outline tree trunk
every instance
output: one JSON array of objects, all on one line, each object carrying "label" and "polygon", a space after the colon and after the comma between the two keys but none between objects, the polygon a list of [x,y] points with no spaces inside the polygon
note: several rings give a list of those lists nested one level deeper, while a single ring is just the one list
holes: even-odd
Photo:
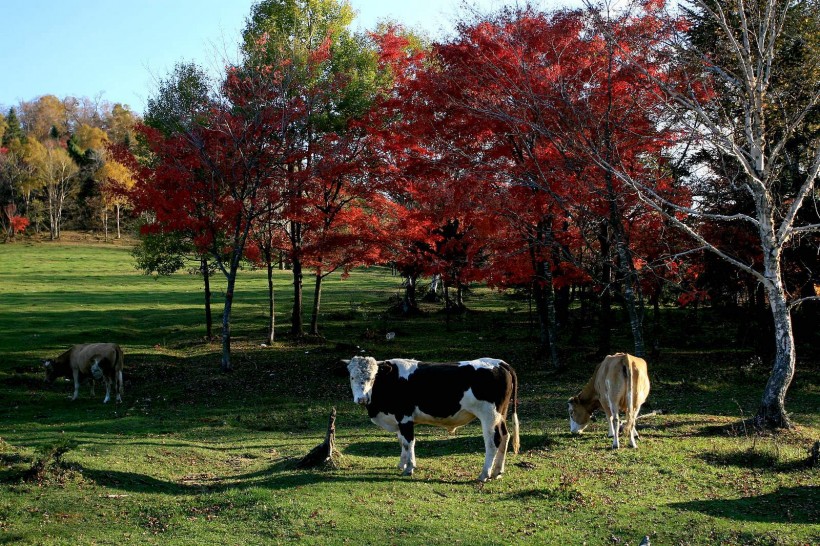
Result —
[{"label": "tree trunk", "polygon": [[303,278],[301,261],[300,257],[294,255],[292,262],[293,285],[294,297],[292,315],[292,321],[291,334],[296,337],[303,335],[302,310],[302,286]]},{"label": "tree trunk", "polygon": [[206,330],[206,340],[209,342],[213,340],[212,327],[211,293],[210,286],[210,274],[208,261],[206,256],[202,256],[201,261],[201,269],[204,281],[205,308]]},{"label": "tree trunk", "polygon": [[611,349],[611,293],[612,271],[610,256],[610,246],[609,226],[607,221],[602,221],[598,238],[600,246],[601,274],[600,280],[602,289],[599,299],[598,344],[598,357],[602,358],[610,353]]},{"label": "tree trunk", "polygon": [[275,300],[274,295],[273,272],[274,269],[272,261],[272,255],[270,251],[266,251],[267,272],[268,290],[269,324],[267,340],[268,345],[273,345],[275,338]]},{"label": "tree trunk", "polygon": [[459,283],[456,288],[455,309],[460,313],[465,311],[466,307],[463,296],[464,290],[464,286]]},{"label": "tree trunk", "polygon": [[107,208],[103,207],[103,217],[104,237],[104,241],[108,242],[108,215]]},{"label": "tree trunk", "polygon": [[56,235],[56,239],[60,239],[61,235],[61,228],[62,210],[65,197],[61,190],[57,195],[57,206],[55,216]]},{"label": "tree trunk", "polygon": [[230,349],[231,340],[230,333],[230,315],[232,306],[236,276],[238,270],[239,260],[237,256],[232,259],[228,277],[222,321],[222,351],[221,372],[232,372],[232,367]]},{"label": "tree trunk", "polygon": [[317,336],[319,335],[318,328],[318,320],[320,305],[322,282],[322,276],[320,273],[316,273],[315,280],[315,288],[314,292],[313,305],[310,328],[310,334]]},{"label": "tree trunk", "polygon": [[120,212],[120,206],[121,205],[117,204],[115,205],[116,209],[116,217],[117,235],[116,239],[121,239],[121,233]]},{"label": "tree trunk", "polygon": [[660,313],[660,307],[659,302],[662,288],[658,283],[654,292],[651,297],[651,302],[653,306],[653,317],[652,340],[652,349],[651,353],[653,359],[657,359],[660,353],[660,339],[662,332]]},{"label": "tree trunk", "polygon": [[628,315],[634,343],[634,356],[645,357],[645,347],[643,333],[643,311],[639,309],[640,289],[636,273],[632,261],[632,255],[628,245],[621,220],[622,214],[617,205],[617,198],[614,187],[612,172],[606,171],[605,177],[610,198],[610,222],[612,234],[618,259],[617,262],[618,266],[622,300]]},{"label": "tree trunk", "polygon": [[402,305],[402,310],[405,315],[408,315],[414,313],[418,310],[418,305],[416,292],[417,284],[417,275],[413,273],[409,273],[403,277],[405,278],[404,284],[405,290]]},{"label": "tree trunk", "polygon": [[55,205],[53,196],[50,195],[48,200],[49,212],[49,234],[52,241],[57,239],[57,223],[55,211]]},{"label": "tree trunk", "polygon": [[558,356],[558,345],[557,336],[558,330],[554,288],[552,272],[550,263],[542,259],[542,250],[548,248],[554,244],[551,229],[552,220],[548,217],[539,222],[528,243],[531,262],[535,275],[532,289],[533,297],[536,302],[536,309],[539,320],[539,331],[540,349],[542,353],[549,352],[552,369],[559,370],[563,367]]},{"label": "tree trunk", "polygon": [[555,291],[556,324],[560,328],[566,328],[569,324],[569,310],[571,294],[571,288],[569,285],[565,285]]},{"label": "tree trunk", "polygon": [[439,289],[441,282],[441,275],[436,274],[432,277],[429,288],[424,298],[425,301],[434,302],[438,301],[439,297],[438,295]]},{"label": "tree trunk", "polygon": [[533,284],[533,297],[536,303],[536,310],[539,320],[539,338],[542,352],[549,353],[551,366],[555,370],[563,369],[558,355],[557,322],[551,272],[548,264],[541,264],[543,279],[537,279]]},{"label": "tree trunk", "polygon": [[622,248],[620,261],[629,260],[629,263],[624,264],[625,270],[622,279],[622,292],[624,305],[626,308],[629,319],[634,342],[634,355],[640,357],[645,357],[645,346],[643,332],[643,313],[639,302],[640,298],[636,291],[640,290],[637,283],[637,277],[632,267],[630,254],[623,249],[625,243],[621,242],[617,245]]},{"label": "tree trunk", "polygon": [[774,321],[775,339],[775,351],[774,364],[765,389],[760,407],[755,417],[755,423],[758,427],[775,428],[793,428],[785,410],[785,397],[795,372],[796,359],[791,316],[790,311],[780,276],[779,266],[773,284],[768,290],[770,305]]}]

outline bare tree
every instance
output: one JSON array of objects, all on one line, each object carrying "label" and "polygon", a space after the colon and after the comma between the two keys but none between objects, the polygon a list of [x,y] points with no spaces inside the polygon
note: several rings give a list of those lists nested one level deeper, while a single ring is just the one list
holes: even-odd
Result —
[{"label": "bare tree", "polygon": [[[697,135],[699,145],[735,162],[743,175],[728,181],[755,203],[753,212],[724,215],[707,212],[695,199],[693,206],[685,207],[669,202],[652,188],[615,167],[614,173],[638,192],[643,201],[661,213],[701,246],[755,278],[765,289],[774,324],[775,359],[755,420],[760,427],[789,428],[791,424],[785,410],[785,396],[794,375],[796,359],[791,310],[808,299],[820,299],[815,296],[792,300],[783,281],[783,250],[799,237],[820,233],[820,223],[815,220],[804,221],[797,215],[809,203],[820,204],[816,181],[820,167],[820,141],[811,142],[807,159],[795,169],[799,180],[788,188],[780,183],[782,170],[794,161],[787,156],[787,144],[803,127],[809,114],[820,102],[820,85],[810,77],[799,93],[790,90],[788,99],[773,81],[783,57],[782,43],[784,26],[793,3],[775,0],[693,0],[691,13],[699,13],[712,25],[725,50],[721,56],[710,55],[683,37],[670,44],[669,53],[690,62],[680,85],[673,86],[661,81],[661,87],[692,133]],[[741,222],[753,229],[761,258],[759,264],[743,261],[708,235],[708,226],[727,222]],[[593,160],[609,168],[605,158],[597,154]],[[656,78],[641,66],[635,66],[649,78]],[[715,93],[703,92],[711,88]]]}]

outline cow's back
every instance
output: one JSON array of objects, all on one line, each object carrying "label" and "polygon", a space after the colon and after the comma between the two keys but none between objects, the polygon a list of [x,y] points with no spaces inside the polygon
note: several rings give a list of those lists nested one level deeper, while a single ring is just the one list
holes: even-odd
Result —
[{"label": "cow's back", "polygon": [[90,369],[95,361],[99,361],[103,369],[112,372],[119,367],[121,368],[121,356],[122,352],[118,345],[114,343],[91,343],[74,345],[70,351],[70,364],[72,368],[76,367],[82,374],[91,374]]},{"label": "cow's back", "polygon": [[616,401],[621,410],[626,411],[628,407],[628,391],[630,387],[628,380],[630,375],[632,380],[631,388],[636,402],[642,405],[649,393],[649,384],[647,370],[647,365],[644,359],[623,353],[607,356],[599,365],[595,372],[595,389],[602,400],[609,397]]},{"label": "cow's back", "polygon": [[633,385],[634,392],[636,396],[636,401],[639,405],[643,404],[648,396],[650,389],[650,384],[648,374],[647,364],[645,360],[641,358],[632,355],[628,355],[629,365],[632,367]]},{"label": "cow's back", "polygon": [[408,416],[413,414],[416,409],[429,416],[436,418],[443,418],[455,415],[465,409],[461,404],[466,392],[470,389],[475,399],[494,403],[501,414],[506,413],[507,408],[513,388],[512,374],[501,365],[477,367],[460,363],[414,363],[412,370],[403,370],[389,359],[381,364],[373,390],[373,398],[368,407],[371,418],[380,413],[387,413],[399,416]]}]

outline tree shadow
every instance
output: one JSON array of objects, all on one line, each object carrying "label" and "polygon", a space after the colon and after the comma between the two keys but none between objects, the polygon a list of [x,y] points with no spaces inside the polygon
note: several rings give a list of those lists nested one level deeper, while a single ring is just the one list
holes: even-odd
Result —
[{"label": "tree shadow", "polygon": [[[441,456],[455,454],[484,453],[483,439],[480,435],[475,437],[457,437],[440,439],[417,437],[416,452],[422,457]],[[368,441],[352,443],[343,448],[342,453],[363,457],[384,457],[399,456],[400,448],[397,439],[386,440]]]},{"label": "tree shadow", "polygon": [[[484,456],[484,446],[482,434],[477,430],[477,434],[467,434],[444,438],[433,438],[417,437],[416,452],[422,457],[443,456],[455,454],[468,454],[473,453]],[[353,442],[342,448],[342,453],[362,457],[383,457],[400,456],[400,447],[396,438],[382,440]],[[559,443],[552,434],[528,434],[519,436],[520,442],[520,452],[551,449]],[[512,455],[512,441],[510,441],[508,455]]]},{"label": "tree shadow", "polygon": [[[251,488],[263,488],[273,490],[294,490],[299,487],[325,482],[400,482],[414,479],[405,477],[397,473],[386,473],[375,471],[356,472],[348,469],[341,473],[335,471],[293,470],[299,458],[286,458],[260,470],[236,476],[223,477],[206,474],[197,474],[174,480],[168,480],[133,472],[90,469],[77,466],[84,478],[104,487],[135,493],[162,493],[170,495],[193,495],[205,493],[220,493],[232,490],[243,490]],[[473,480],[463,482],[439,479],[424,479],[425,483],[429,482],[447,484],[471,484]]]},{"label": "tree shadow", "polygon": [[776,453],[772,453],[756,450],[752,448],[745,449],[726,453],[706,453],[699,455],[700,459],[709,464],[715,466],[733,466],[741,468],[764,470],[775,472],[792,472],[808,468],[806,459],[795,459],[788,461],[782,461]]},{"label": "tree shadow", "polygon": [[820,497],[820,486],[796,486],[798,487],[781,488],[774,492],[757,496],[732,499],[700,500],[669,504],[669,506],[676,509],[700,512],[715,517],[720,517],[738,521],[774,523],[816,524],[820,519],[820,503],[817,502]]},{"label": "tree shadow", "polygon": [[505,497],[507,500],[520,501],[559,502],[576,502],[583,499],[583,494],[579,491],[571,487],[559,487],[553,488],[527,489],[510,494]]}]

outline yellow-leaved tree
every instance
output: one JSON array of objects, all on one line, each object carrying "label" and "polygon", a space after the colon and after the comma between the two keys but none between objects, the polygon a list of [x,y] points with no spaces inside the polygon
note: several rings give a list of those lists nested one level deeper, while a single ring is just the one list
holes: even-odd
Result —
[{"label": "yellow-leaved tree", "polygon": [[121,239],[121,209],[130,205],[124,191],[132,189],[135,181],[132,173],[128,167],[121,163],[114,160],[109,157],[103,164],[97,173],[97,178],[101,183],[100,188],[103,204],[103,222],[105,229],[105,238],[108,239],[108,210],[115,210],[117,233],[116,239]]},{"label": "yellow-leaved tree", "polygon": [[49,221],[50,239],[55,240],[60,238],[63,209],[66,198],[76,192],[76,180],[79,168],[59,141],[50,139],[44,143],[29,138],[29,144],[26,151],[26,161],[32,167],[34,180],[45,190],[46,202]]}]

